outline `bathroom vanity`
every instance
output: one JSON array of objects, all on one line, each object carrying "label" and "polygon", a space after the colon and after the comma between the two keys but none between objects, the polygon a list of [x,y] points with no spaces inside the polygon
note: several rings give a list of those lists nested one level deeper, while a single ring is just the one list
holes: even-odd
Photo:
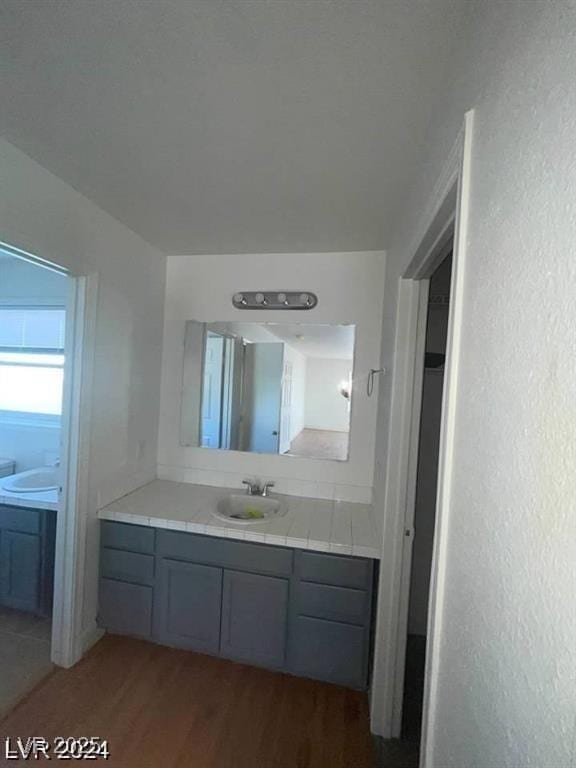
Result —
[{"label": "bathroom vanity", "polygon": [[52,608],[56,515],[56,510],[30,508],[0,503],[0,605],[43,616],[51,616]]},{"label": "bathroom vanity", "polygon": [[[211,513],[215,501],[225,492],[220,489],[157,481],[101,511],[101,541],[99,625],[111,632],[145,638],[165,645],[192,650],[361,689],[367,687],[370,664],[377,557],[340,553],[345,548],[352,552],[355,511],[364,523],[356,530],[369,550],[369,509],[364,505],[290,498],[290,510],[283,520],[251,526],[219,522]],[[348,545],[330,541],[343,520],[348,522],[350,533]],[[300,546],[286,545],[305,530],[307,521],[309,537],[300,539]],[[327,532],[325,542],[309,535],[324,525]]]}]

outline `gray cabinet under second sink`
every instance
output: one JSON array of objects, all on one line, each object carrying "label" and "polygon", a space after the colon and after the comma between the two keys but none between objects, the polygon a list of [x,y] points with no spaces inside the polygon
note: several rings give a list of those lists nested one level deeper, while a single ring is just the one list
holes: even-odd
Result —
[{"label": "gray cabinet under second sink", "polygon": [[0,606],[44,616],[51,616],[52,604],[56,518],[56,511],[0,505]]},{"label": "gray cabinet under second sink", "polygon": [[119,523],[102,521],[101,578],[99,624],[108,631],[146,638],[165,645],[222,656],[230,659],[358,688],[366,688],[368,677],[372,624],[374,560],[320,553]]}]

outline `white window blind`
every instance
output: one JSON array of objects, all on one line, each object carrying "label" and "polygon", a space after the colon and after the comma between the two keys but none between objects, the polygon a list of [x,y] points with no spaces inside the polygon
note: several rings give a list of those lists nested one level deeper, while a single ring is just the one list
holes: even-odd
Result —
[{"label": "white window blind", "polygon": [[0,307],[0,411],[30,414],[61,415],[62,405],[65,325],[65,310],[61,308]]}]

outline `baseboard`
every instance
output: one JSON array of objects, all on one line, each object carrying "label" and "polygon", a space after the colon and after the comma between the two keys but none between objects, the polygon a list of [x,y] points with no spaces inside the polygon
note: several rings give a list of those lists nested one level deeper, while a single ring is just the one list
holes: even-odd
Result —
[{"label": "baseboard", "polygon": [[95,625],[84,632],[80,637],[79,646],[81,650],[81,657],[104,636],[105,632],[106,631]]},{"label": "baseboard", "polygon": [[104,630],[98,627],[94,624],[76,637],[73,647],[74,651],[71,657],[65,654],[61,655],[57,653],[52,653],[52,662],[56,665],[67,669],[76,665],[83,657],[86,653],[95,643],[99,641],[104,634]]}]

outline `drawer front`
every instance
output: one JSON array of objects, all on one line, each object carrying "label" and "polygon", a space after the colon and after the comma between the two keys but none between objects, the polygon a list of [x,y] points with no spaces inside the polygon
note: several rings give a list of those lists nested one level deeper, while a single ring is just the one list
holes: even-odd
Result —
[{"label": "drawer front", "polygon": [[372,562],[368,559],[308,552],[299,552],[298,565],[298,574],[300,579],[318,583],[366,590],[370,588],[372,573]]},{"label": "drawer front", "polygon": [[369,593],[365,591],[306,582],[300,582],[296,589],[296,612],[304,615],[355,624],[364,625],[369,623],[370,615],[370,606]]},{"label": "drawer front", "polygon": [[42,511],[2,505],[0,508],[0,530],[2,529],[24,533],[40,533]]},{"label": "drawer front", "polygon": [[208,564],[238,570],[284,576],[291,576],[293,565],[293,550],[216,538],[159,529],[157,551],[160,556]]},{"label": "drawer front", "polygon": [[150,555],[103,547],[101,551],[101,576],[109,578],[145,584],[153,584],[154,578],[154,556]]},{"label": "drawer front", "polygon": [[361,627],[306,617],[297,617],[294,621],[290,642],[290,671],[296,674],[356,688],[365,688],[367,683],[367,632]]},{"label": "drawer front", "polygon": [[101,526],[101,545],[105,547],[109,547],[134,551],[144,553],[153,554],[155,541],[155,530],[152,528],[124,523],[120,523],[109,521],[102,521]]},{"label": "drawer front", "polygon": [[100,586],[99,625],[111,632],[121,634],[140,637],[147,637],[151,636],[152,620],[152,587],[136,585],[110,579],[101,578]]}]

